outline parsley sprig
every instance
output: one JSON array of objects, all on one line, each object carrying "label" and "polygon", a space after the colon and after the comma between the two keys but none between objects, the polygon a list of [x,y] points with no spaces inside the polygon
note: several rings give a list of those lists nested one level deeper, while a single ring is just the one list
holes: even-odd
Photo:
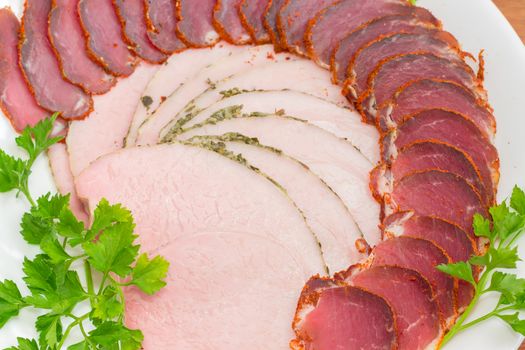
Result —
[{"label": "parsley sprig", "polygon": [[[143,339],[142,331],[127,328],[124,323],[125,300],[123,290],[127,286],[134,286],[150,296],[164,287],[169,264],[161,255],[151,258],[146,254],[139,254],[140,247],[136,242],[137,236],[134,232],[135,225],[130,211],[119,205],[110,205],[107,200],[101,200],[94,212],[90,227],[77,219],[71,210],[69,195],[47,194],[34,201],[29,190],[28,181],[34,161],[51,146],[62,140],[61,136],[51,137],[53,125],[58,116],[54,115],[31,128],[27,128],[16,140],[17,145],[27,153],[27,159],[16,158],[0,150],[0,192],[17,191],[23,194],[31,204],[30,210],[23,215],[20,233],[26,242],[40,247],[41,253],[32,259],[26,257],[23,263],[24,283],[29,291],[29,295],[23,295],[16,283],[10,280],[0,281],[0,329],[11,319],[19,314],[22,309],[31,307],[41,311],[42,315],[37,318],[35,326],[39,334],[38,340],[18,338],[18,344],[6,350],[63,350],[72,331],[77,328],[83,336],[83,340],[66,348],[69,350],[116,349],[131,350],[140,349]],[[88,312],[78,313],[87,303],[90,307]],[[79,268],[83,267],[85,277],[80,278]],[[94,284],[94,275],[101,281]]]},{"label": "parsley sprig", "polygon": [[[474,288],[474,295],[473,299],[465,311],[458,319],[456,323],[445,336],[441,346],[446,344],[458,333],[490,318],[497,317],[508,324],[513,330],[525,336],[525,319],[519,318],[519,311],[525,311],[525,279],[519,278],[514,274],[504,271],[516,268],[517,262],[522,260],[518,257],[517,241],[525,231],[525,194],[522,189],[515,187],[509,200],[505,201],[489,210],[491,221],[478,214],[474,217],[473,225],[475,235],[489,242],[489,246],[483,256],[473,256],[469,261],[437,266],[439,270],[452,276],[470,283]],[[467,323],[466,321],[482,296],[489,293],[499,293],[500,297],[497,304],[491,312]],[[474,267],[484,270],[476,282],[473,272]]]}]

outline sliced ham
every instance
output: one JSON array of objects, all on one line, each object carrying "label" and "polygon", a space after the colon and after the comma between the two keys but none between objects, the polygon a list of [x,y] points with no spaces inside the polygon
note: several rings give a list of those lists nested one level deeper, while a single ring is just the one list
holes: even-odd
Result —
[{"label": "sliced ham", "polygon": [[459,114],[439,109],[434,109],[418,113],[408,119],[396,129],[385,135],[381,143],[383,160],[394,158],[399,149],[417,141],[428,140],[437,140],[456,147],[470,157],[480,173],[488,198],[494,198],[496,193],[496,185],[499,179],[499,160],[496,148],[492,144],[481,132],[471,120]]},{"label": "sliced ham", "polygon": [[116,86],[107,94],[95,97],[95,109],[86,120],[71,123],[66,141],[70,158],[71,169],[73,176],[77,177],[89,164],[104,155],[115,151],[123,147],[124,139],[128,131],[133,115],[145,86],[159,67],[142,63],[130,77],[120,80]]},{"label": "sliced ham", "polygon": [[[145,6],[143,0],[112,0],[121,25],[125,41],[130,45],[132,50],[141,58],[151,63],[162,63],[167,59],[167,55],[158,50],[152,43],[148,37],[146,19],[144,15],[145,11]],[[174,14],[170,17],[174,18]]]},{"label": "sliced ham", "polygon": [[116,76],[129,76],[134,70],[137,61],[134,55],[129,49],[124,39],[119,20],[115,11],[111,0],[79,0],[78,5],[78,12],[83,30],[87,40],[87,49],[93,59],[100,65],[112,74]]},{"label": "sliced ham", "polygon": [[213,19],[213,10],[217,0],[177,0],[177,17],[178,21],[176,31],[179,38],[189,47],[207,47],[216,44],[220,39],[219,35],[214,28],[212,23]]},{"label": "sliced ham", "polygon": [[395,126],[403,121],[404,118],[414,113],[425,109],[438,108],[442,108],[457,112],[470,117],[488,137],[492,138],[496,130],[496,123],[494,117],[486,103],[479,99],[474,93],[463,86],[453,82],[434,79],[424,79],[410,82],[400,88],[395,94],[391,100],[385,103],[377,115],[378,126],[384,131]]},{"label": "sliced ham", "polygon": [[378,159],[377,145],[378,135],[376,129],[361,122],[355,111],[340,107],[333,103],[309,94],[287,90],[279,91],[255,91],[238,94],[221,100],[195,115],[183,128],[187,129],[204,122],[219,110],[238,110],[238,114],[253,114],[258,113],[273,114],[278,113],[300,119],[334,134],[339,137],[347,140],[360,151],[373,163],[377,163]]},{"label": "sliced ham", "polygon": [[178,112],[179,112],[191,101],[207,90],[212,88],[215,84],[232,75],[236,74],[238,75],[260,66],[273,62],[280,62],[294,59],[287,54],[276,54],[270,45],[264,45],[249,48],[232,55],[219,60],[203,69],[189,81],[171,94],[166,100],[148,119],[139,129],[136,143],[137,145],[154,144],[158,142],[160,130],[168,124]]},{"label": "sliced ham", "polygon": [[251,38],[249,33],[243,26],[239,12],[239,10],[242,0],[217,0],[213,13],[213,25],[221,37],[223,39],[233,44],[240,45],[246,44],[250,42]]},{"label": "sliced ham", "polygon": [[8,119],[13,127],[17,131],[22,131],[25,127],[34,125],[39,121],[48,117],[49,113],[37,104],[26,83],[22,73],[18,64],[17,48],[20,25],[16,16],[8,8],[0,9],[0,36],[2,39],[0,42],[0,108]]},{"label": "sliced ham", "polygon": [[36,0],[34,1],[26,2],[22,19],[22,25],[19,44],[19,61],[25,78],[38,104],[46,110],[60,112],[62,117],[66,119],[84,118],[91,110],[94,101],[78,87],[64,80],[58,63],[48,38],[48,16],[51,6],[51,0]]},{"label": "sliced ham", "polygon": [[330,68],[333,75],[333,82],[340,83],[346,80],[348,69],[348,65],[350,61],[361,47],[377,38],[390,33],[402,32],[407,33],[417,32],[422,29],[431,28],[436,28],[435,23],[428,14],[428,10],[417,7],[413,7],[410,14],[402,15],[393,15],[380,17],[367,22],[356,29],[339,42],[333,52],[330,61]]},{"label": "sliced ham", "polygon": [[83,88],[86,92],[94,94],[102,94],[107,92],[116,82],[115,78],[107,73],[89,57],[85,45],[85,40],[78,16],[77,11],[78,0],[56,0],[52,2],[52,6],[49,16],[49,39],[52,45],[60,66],[61,71],[65,79]]},{"label": "sliced ham", "polygon": [[126,146],[134,146],[137,137],[138,129],[147,118],[152,115],[165,100],[198,72],[204,68],[227,56],[232,55],[240,51],[240,48],[222,43],[210,48],[187,50],[170,57],[168,61],[163,65],[159,69],[147,85],[145,89],[140,97],[140,101],[134,114],[132,123],[126,139]]},{"label": "sliced ham", "polygon": [[264,27],[264,15],[268,6],[269,6],[272,0],[242,0],[239,9],[239,14],[242,23],[247,32],[249,33],[254,43],[259,44],[264,44],[270,42],[270,38],[268,33]]},{"label": "sliced ham", "polygon": [[336,0],[310,0],[306,1],[292,0],[287,0],[277,14],[277,26],[279,33],[282,46],[287,49],[299,55],[306,55],[306,47],[304,41],[305,32],[309,21],[312,16],[320,11],[336,2]]},{"label": "sliced ham", "polygon": [[263,22],[264,26],[270,37],[271,41],[274,45],[276,51],[282,51],[281,42],[279,33],[277,25],[277,15],[280,9],[286,2],[286,0],[271,0],[267,8],[265,13]]},{"label": "sliced ham", "polygon": [[452,81],[461,85],[472,91],[480,98],[485,98],[485,94],[471,68],[465,63],[453,62],[447,59],[439,57],[429,53],[422,54],[413,54],[403,55],[386,60],[376,67],[370,78],[368,86],[368,90],[359,97],[357,104],[366,120],[371,123],[375,123],[377,112],[395,93],[399,88],[410,81],[422,79],[431,79],[433,78]]},{"label": "sliced ham", "polygon": [[452,262],[450,258],[444,251],[429,240],[404,236],[389,239],[382,242],[373,249],[373,253],[370,258],[371,266],[380,266],[385,265],[398,266],[416,271],[422,276],[431,284],[440,315],[443,317],[446,328],[450,327],[455,320],[457,315],[456,298],[457,287],[456,282],[452,277],[436,269],[436,266],[443,264],[448,264]]},{"label": "sliced ham", "polygon": [[143,0],[144,11],[142,15],[145,19],[147,28],[146,34],[149,39],[159,50],[167,54],[178,52],[184,50],[186,46],[184,44],[177,36],[175,32],[177,24],[175,1],[167,0]]},{"label": "sliced ham", "polygon": [[430,284],[415,271],[399,267],[385,266],[378,266],[363,270],[354,267],[350,269],[350,274],[347,278],[348,283],[360,287],[385,299],[392,308],[396,322],[399,349],[409,350],[430,349],[436,348],[442,335],[442,329],[437,304]]},{"label": "sliced ham", "polygon": [[338,194],[353,215],[360,229],[369,245],[373,246],[379,241],[380,235],[378,227],[379,207],[368,190],[369,172],[372,165],[364,156],[349,143],[328,132],[304,122],[281,116],[260,116],[256,117],[242,117],[225,120],[214,124],[207,124],[199,128],[193,129],[179,136],[180,139],[188,140],[195,136],[223,135],[229,133],[239,133],[245,136],[255,138],[263,145],[279,149],[286,154],[300,161],[306,165]]}]

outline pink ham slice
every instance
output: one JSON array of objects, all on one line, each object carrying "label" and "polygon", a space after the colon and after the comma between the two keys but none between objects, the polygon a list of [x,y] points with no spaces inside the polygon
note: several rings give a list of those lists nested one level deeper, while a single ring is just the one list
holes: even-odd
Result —
[{"label": "pink ham slice", "polygon": [[16,16],[8,8],[0,9],[0,36],[2,39],[0,42],[0,107],[16,131],[21,131],[27,126],[31,126],[35,124],[39,121],[49,116],[47,111],[38,106],[25,81],[19,66],[18,61],[17,48],[20,25]]},{"label": "pink ham slice", "polygon": [[63,79],[58,63],[46,33],[48,32],[48,16],[51,6],[51,0],[26,1],[23,18],[19,44],[19,61],[26,80],[38,104],[47,110],[60,112],[63,118],[68,119],[83,118],[91,111],[93,100],[77,86],[71,84]]},{"label": "pink ham slice", "polygon": [[306,1],[292,0],[287,0],[277,14],[277,27],[280,35],[281,45],[285,48],[297,54],[305,56],[306,54],[306,49],[304,41],[304,37],[308,22],[312,16],[330,5],[334,4],[336,0],[310,0]]},{"label": "pink ham slice", "polygon": [[337,45],[332,54],[330,61],[330,68],[333,75],[333,82],[338,83],[344,82],[347,77],[348,66],[350,61],[361,47],[377,38],[390,33],[403,32],[408,33],[417,32],[422,29],[429,28],[436,28],[435,23],[428,14],[428,10],[414,6],[410,14],[402,15],[393,15],[380,17],[362,25],[349,34],[342,40]]},{"label": "pink ham slice", "polygon": [[213,18],[213,12],[216,1],[214,0],[179,0],[177,3],[177,17],[178,21],[176,31],[179,38],[189,47],[205,47],[212,46],[219,41],[219,36],[212,24]]},{"label": "pink ham slice", "polygon": [[147,28],[146,35],[157,48],[164,53],[169,54],[183,50],[185,47],[184,43],[179,39],[175,33],[175,29],[177,24],[175,1],[167,0],[143,0],[144,11],[142,15],[143,17],[145,12],[145,17]]},{"label": "pink ham slice", "polygon": [[87,40],[87,49],[93,59],[105,69],[115,76],[128,76],[132,73],[137,62],[133,54],[124,40],[122,31],[119,20],[115,11],[111,0],[80,0],[78,3],[78,13],[83,30]]},{"label": "pink ham slice", "polygon": [[277,15],[280,9],[286,2],[286,0],[271,0],[268,6],[264,15],[264,19],[263,24],[270,37],[271,41],[274,45],[276,51],[281,51],[283,50],[277,25]]},{"label": "pink ham slice", "polygon": [[86,92],[94,94],[102,94],[107,92],[116,82],[115,78],[108,74],[88,56],[85,45],[85,38],[78,18],[77,9],[78,0],[55,0],[52,4],[52,8],[49,14],[49,39],[52,45],[60,66],[60,68],[65,79],[83,88]]},{"label": "pink ham slice", "polygon": [[[167,58],[167,56],[157,49],[152,43],[148,37],[146,20],[144,15],[145,11],[145,6],[143,0],[112,0],[121,25],[124,38],[138,56],[151,63],[163,63]],[[174,18],[174,14],[170,17]]]},{"label": "pink ham slice", "polygon": [[377,112],[391,98],[399,88],[410,81],[433,78],[451,81],[461,85],[470,90],[480,98],[485,99],[486,95],[471,68],[464,63],[454,62],[444,58],[439,57],[429,53],[423,54],[413,54],[403,55],[388,59],[378,65],[370,77],[367,91],[362,94],[358,99],[357,106],[367,121],[371,123],[375,123]]},{"label": "pink ham slice", "polygon": [[385,299],[392,308],[396,321],[399,349],[409,350],[430,349],[435,348],[438,344],[442,335],[441,321],[439,317],[439,313],[431,285],[415,271],[399,267],[385,266],[378,266],[363,270],[355,267],[350,269],[349,274],[346,279],[349,284],[360,287]]},{"label": "pink ham slice", "polygon": [[213,24],[222,39],[230,43],[238,45],[243,45],[250,42],[251,38],[247,30],[244,28],[239,14],[239,10],[242,0],[217,0],[213,13]]},{"label": "pink ham slice", "polygon": [[456,281],[451,277],[443,273],[436,269],[437,265],[451,263],[451,260],[442,249],[431,242],[425,239],[400,236],[382,242],[375,247],[370,258],[371,266],[379,266],[386,265],[397,266],[414,270],[423,276],[431,285],[434,292],[438,309],[444,320],[447,328],[454,322],[457,314],[456,303]]},{"label": "pink ham slice", "polygon": [[265,12],[271,1],[272,0],[242,0],[239,9],[239,14],[242,23],[247,32],[249,33],[254,43],[259,44],[265,44],[271,41],[268,32],[265,30],[263,21]]},{"label": "pink ham slice", "polygon": [[453,82],[434,79],[425,79],[411,82],[403,86],[397,91],[392,99],[381,108],[377,115],[378,125],[383,131],[396,126],[403,121],[404,118],[414,113],[425,109],[438,108],[442,108],[457,112],[470,117],[489,138],[491,139],[496,129],[495,119],[489,107],[474,94],[463,86]]},{"label": "pink ham slice", "polygon": [[424,111],[412,116],[394,130],[384,136],[381,142],[383,160],[395,158],[396,151],[416,141],[429,140],[437,140],[456,147],[471,158],[480,173],[485,190],[489,199],[494,198],[499,177],[499,160],[497,151],[491,143],[481,132],[474,123],[467,118],[454,112],[438,109]]}]

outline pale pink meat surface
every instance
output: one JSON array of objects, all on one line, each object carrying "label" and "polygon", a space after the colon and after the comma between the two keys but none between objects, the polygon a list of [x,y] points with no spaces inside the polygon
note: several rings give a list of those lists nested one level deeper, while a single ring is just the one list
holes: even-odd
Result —
[{"label": "pale pink meat surface", "polygon": [[219,35],[213,27],[213,10],[217,0],[179,0],[177,3],[177,15],[178,21],[176,29],[178,36],[184,43],[190,47],[204,47],[211,46],[219,41]]},{"label": "pale pink meat surface", "polygon": [[223,39],[234,44],[242,45],[250,42],[251,38],[247,30],[243,27],[240,16],[239,10],[242,0],[218,0],[213,13],[213,21],[216,29]]},{"label": "pale pink meat surface", "polygon": [[145,15],[143,12],[142,16],[146,18],[147,30],[147,36],[156,47],[165,53],[174,53],[182,50],[186,47],[182,41],[176,35],[175,30],[177,23],[175,1],[169,0],[142,0],[145,5]]},{"label": "pale pink meat surface", "polygon": [[241,20],[246,29],[251,36],[253,41],[258,44],[263,44],[270,41],[269,35],[264,27],[264,15],[267,8],[270,3],[270,0],[242,0],[239,9]]}]

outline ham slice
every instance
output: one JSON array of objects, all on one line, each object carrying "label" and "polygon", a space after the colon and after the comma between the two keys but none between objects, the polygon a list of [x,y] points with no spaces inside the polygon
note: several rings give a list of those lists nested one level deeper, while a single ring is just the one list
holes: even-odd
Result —
[{"label": "ham slice", "polygon": [[269,6],[272,0],[242,0],[239,9],[239,16],[244,27],[251,37],[253,42],[260,45],[270,42],[270,37],[264,27],[264,15],[268,6]]},{"label": "ham slice", "polygon": [[52,6],[49,16],[49,38],[59,63],[62,74],[65,79],[83,88],[87,93],[98,94],[106,93],[116,82],[115,78],[108,74],[88,56],[85,45],[85,38],[79,20],[77,12],[78,0],[56,0],[52,2]]},{"label": "ham slice", "polygon": [[199,128],[193,129],[179,136],[179,139],[188,140],[195,136],[223,135],[230,133],[237,133],[249,137],[256,138],[263,145],[275,148],[302,162],[334,190],[344,202],[352,214],[369,245],[373,246],[379,241],[380,235],[378,227],[379,207],[368,190],[369,174],[372,164],[357,150],[349,143],[328,132],[304,122],[281,116],[261,116],[257,117],[242,117],[224,120],[215,124],[206,124]]},{"label": "ham slice", "polygon": [[345,81],[347,77],[348,65],[358,50],[366,44],[386,34],[400,32],[408,33],[417,32],[422,29],[429,28],[436,28],[435,23],[428,14],[428,10],[417,7],[413,7],[410,14],[385,16],[374,19],[362,25],[349,34],[337,44],[330,59],[330,68],[333,75],[333,79],[334,83],[340,83]]},{"label": "ham slice", "polygon": [[377,115],[378,126],[384,131],[397,125],[403,121],[403,119],[412,114],[425,109],[440,108],[451,110],[467,116],[479,126],[480,130],[484,132],[487,137],[492,138],[496,130],[496,122],[489,106],[478,98],[474,93],[463,86],[453,82],[434,79],[424,79],[410,82],[400,88],[395,94],[391,100],[385,103]]},{"label": "ham slice", "polygon": [[119,20],[115,11],[111,0],[79,0],[78,5],[78,13],[83,30],[87,40],[87,48],[90,55],[98,64],[115,76],[129,76],[134,70],[137,61],[125,42]]},{"label": "ham slice", "polygon": [[277,26],[279,33],[282,46],[287,49],[299,55],[306,56],[306,47],[304,42],[304,38],[308,22],[313,15],[336,2],[335,0],[310,0],[306,1],[292,0],[287,0],[277,14]]},{"label": "ham slice", "polygon": [[280,35],[278,30],[277,23],[277,15],[282,6],[286,3],[286,0],[271,0],[265,12],[264,17],[263,23],[265,28],[268,33],[272,43],[277,51],[282,51]]},{"label": "ham slice", "polygon": [[[116,86],[107,94],[95,97],[95,111],[85,120],[71,123],[66,141],[70,157],[71,171],[75,178],[92,162],[104,155],[115,151],[123,147],[124,139],[128,131],[135,110],[145,86],[159,67],[142,63],[130,77],[120,80]],[[115,101],[121,102],[116,105]]]},{"label": "ham slice", "polygon": [[142,15],[143,17],[145,13],[145,18],[147,27],[146,34],[149,39],[159,50],[167,54],[179,52],[185,49],[185,45],[176,35],[175,30],[177,23],[175,1],[167,0],[143,0],[144,11]]},{"label": "ham slice", "polygon": [[2,39],[0,42],[0,108],[8,119],[13,127],[17,131],[22,131],[25,127],[34,125],[39,121],[50,116],[47,111],[38,106],[25,81],[19,66],[18,61],[17,48],[20,25],[16,16],[8,8],[0,9],[0,36]]},{"label": "ham slice", "polygon": [[242,45],[249,43],[251,38],[247,30],[243,26],[239,13],[239,10],[242,0],[217,0],[213,13],[213,25],[221,37],[223,39],[233,44]]},{"label": "ham slice", "polygon": [[189,47],[207,47],[215,44],[220,40],[219,35],[215,30],[212,23],[213,19],[213,10],[217,0],[178,0],[176,12],[178,21],[176,31],[179,38]]},{"label": "ham slice", "polygon": [[36,0],[34,1],[26,2],[22,22],[19,45],[19,61],[25,78],[37,102],[41,107],[50,111],[56,111],[61,113],[61,117],[67,119],[83,118],[92,110],[93,100],[78,87],[64,80],[57,61],[47,35],[48,29],[48,16],[51,6],[51,0]]},{"label": "ham slice", "polygon": [[[144,15],[145,11],[145,6],[143,0],[112,0],[121,25],[123,35],[126,42],[130,45],[133,52],[143,59],[151,63],[163,63],[167,58],[167,56],[157,49],[152,43],[148,37],[146,19]],[[174,15],[170,17],[174,18]]]}]

